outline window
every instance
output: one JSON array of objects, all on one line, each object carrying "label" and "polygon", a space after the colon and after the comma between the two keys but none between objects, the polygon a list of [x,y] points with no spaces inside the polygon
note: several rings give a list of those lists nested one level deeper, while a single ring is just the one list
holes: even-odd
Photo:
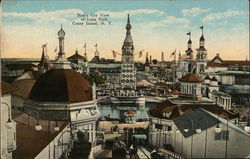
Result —
[{"label": "window", "polygon": [[158,129],[162,129],[162,125],[158,124],[155,124],[155,128]]},{"label": "window", "polygon": [[215,133],[215,140],[229,140],[229,131],[222,131],[219,133]]},{"label": "window", "polygon": [[172,127],[171,126],[167,126],[167,130],[170,131],[172,130]]}]

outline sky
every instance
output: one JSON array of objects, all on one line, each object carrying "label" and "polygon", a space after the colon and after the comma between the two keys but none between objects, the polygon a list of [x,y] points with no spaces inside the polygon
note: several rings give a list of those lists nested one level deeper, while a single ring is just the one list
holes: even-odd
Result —
[{"label": "sky", "polygon": [[[195,54],[198,47],[201,34],[200,26],[204,26],[205,46],[207,50],[209,59],[212,59],[218,52],[223,60],[245,60],[249,53],[249,4],[248,0],[158,0],[123,0],[105,0],[79,1],[54,0],[48,1],[36,0],[30,1],[18,0],[9,0],[2,3],[2,21],[1,56],[9,58],[40,58],[43,44],[47,43],[47,53],[50,59],[54,59],[57,54],[53,51],[58,47],[58,37],[57,33],[62,25],[65,32],[65,52],[67,57],[73,55],[76,49],[83,55],[84,51],[83,47],[85,43],[88,57],[90,60],[94,55],[96,43],[101,57],[109,58],[113,58],[111,49],[121,53],[121,49],[126,33],[126,28],[127,14],[130,14],[130,20],[132,27],[131,32],[136,53],[144,49],[142,57],[135,55],[135,59],[141,61],[145,60],[146,51],[154,59],[160,59],[163,51],[165,60],[172,60],[170,54],[176,49],[178,53],[184,54],[187,47],[188,37],[186,33],[191,31],[192,47]],[[86,25],[86,18],[84,22],[76,15],[88,15],[88,18],[94,18],[90,15],[95,15],[99,25]],[[104,25],[100,25],[100,21],[101,15],[108,15]],[[73,22],[80,22],[85,23],[82,25],[73,25]],[[120,60],[120,56],[116,56],[116,60]]]}]

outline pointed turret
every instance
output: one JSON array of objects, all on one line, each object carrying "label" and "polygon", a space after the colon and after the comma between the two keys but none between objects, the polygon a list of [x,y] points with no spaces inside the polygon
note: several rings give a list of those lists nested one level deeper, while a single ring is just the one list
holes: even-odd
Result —
[{"label": "pointed turret", "polygon": [[38,65],[38,70],[44,72],[48,71],[51,67],[47,61],[47,59],[45,55],[45,51],[46,47],[47,44],[43,45],[42,46],[42,55],[40,61]]},{"label": "pointed turret", "polygon": [[192,43],[191,38],[191,32],[188,32],[187,35],[189,35],[189,39],[187,45],[187,50],[185,51],[187,56],[190,57],[187,59],[192,59],[193,57]]}]

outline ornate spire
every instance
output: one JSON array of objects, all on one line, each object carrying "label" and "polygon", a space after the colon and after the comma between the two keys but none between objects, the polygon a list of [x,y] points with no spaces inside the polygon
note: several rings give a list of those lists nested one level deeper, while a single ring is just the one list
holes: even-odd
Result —
[{"label": "ornate spire", "polygon": [[132,27],[131,26],[130,22],[129,13],[128,16],[126,28],[127,32],[126,30],[126,36],[124,41],[124,45],[132,45],[133,43],[132,37],[131,36],[131,32],[130,31]]},{"label": "ornate spire", "polygon": [[128,13],[127,25],[126,26],[127,31],[129,31],[131,28],[130,20],[129,15]]}]

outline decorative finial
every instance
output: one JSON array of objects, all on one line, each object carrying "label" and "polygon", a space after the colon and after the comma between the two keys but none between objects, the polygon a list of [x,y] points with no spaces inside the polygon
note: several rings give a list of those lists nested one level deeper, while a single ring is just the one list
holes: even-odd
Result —
[{"label": "decorative finial", "polygon": [[128,13],[128,16],[126,29],[129,31],[131,29],[130,18]]},{"label": "decorative finial", "polygon": [[200,29],[202,29],[202,34],[203,36],[203,32],[204,26],[201,26]]}]

